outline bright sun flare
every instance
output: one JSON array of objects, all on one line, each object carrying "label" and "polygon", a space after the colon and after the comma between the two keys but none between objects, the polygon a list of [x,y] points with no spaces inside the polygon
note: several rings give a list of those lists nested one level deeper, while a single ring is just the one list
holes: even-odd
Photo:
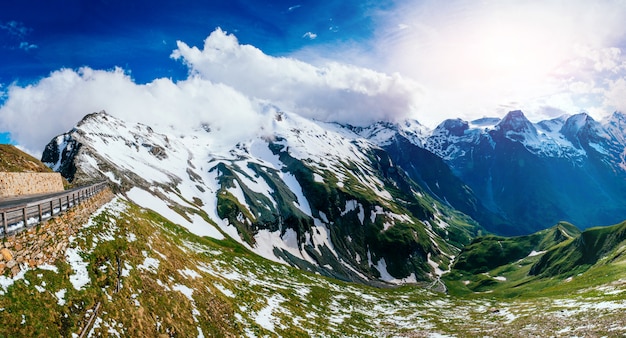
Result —
[{"label": "bright sun flare", "polygon": [[520,25],[515,23],[489,22],[484,22],[475,27],[460,44],[461,53],[466,56],[467,66],[473,68],[472,72],[478,73],[487,78],[498,78],[508,81],[520,81],[530,76],[543,75],[558,63],[559,53],[555,52],[554,47],[559,41],[552,41],[544,32],[531,28],[526,25]]}]

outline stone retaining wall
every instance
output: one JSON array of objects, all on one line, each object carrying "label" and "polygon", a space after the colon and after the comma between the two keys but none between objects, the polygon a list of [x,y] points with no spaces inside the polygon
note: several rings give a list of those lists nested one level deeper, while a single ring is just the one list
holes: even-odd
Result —
[{"label": "stone retaining wall", "polygon": [[0,197],[6,197],[24,195],[37,194],[55,192],[59,192],[64,190],[63,182],[60,173],[26,173],[4,172],[0,172]]},{"label": "stone retaining wall", "polygon": [[69,237],[77,232],[88,220],[93,213],[104,204],[112,200],[114,196],[111,190],[107,187],[86,201],[37,226],[5,238],[0,245],[0,275],[8,273],[13,276],[20,272],[22,266],[34,267],[43,264],[53,264],[64,256],[69,244]]}]

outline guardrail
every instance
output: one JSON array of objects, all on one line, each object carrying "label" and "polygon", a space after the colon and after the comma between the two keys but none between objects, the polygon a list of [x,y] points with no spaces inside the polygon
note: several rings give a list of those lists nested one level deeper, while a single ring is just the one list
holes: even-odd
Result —
[{"label": "guardrail", "polygon": [[0,238],[17,233],[34,226],[66,210],[87,200],[102,190],[107,186],[107,182],[101,182],[85,187],[69,190],[64,193],[50,197],[44,197],[40,200],[0,210],[1,219]]}]

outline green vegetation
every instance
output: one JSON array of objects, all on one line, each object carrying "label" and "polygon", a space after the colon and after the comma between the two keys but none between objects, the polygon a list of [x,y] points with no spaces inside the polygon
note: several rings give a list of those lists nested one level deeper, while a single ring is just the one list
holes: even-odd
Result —
[{"label": "green vegetation", "polygon": [[500,266],[512,263],[521,259],[529,255],[532,251],[539,252],[549,249],[580,234],[579,229],[568,223],[563,222],[551,228],[527,236],[511,237],[492,236],[492,235],[476,238],[468,245],[464,247],[455,264],[455,269],[477,274],[486,272]]},{"label": "green vegetation", "polygon": [[533,267],[530,272],[532,275],[549,276],[555,276],[560,275],[571,276],[584,271],[595,264],[604,256],[612,256],[612,260],[620,259],[624,250],[623,247],[626,243],[626,222],[608,227],[601,227],[591,228],[585,231],[576,238],[565,245],[559,246],[547,252]]},{"label": "green vegetation", "polygon": [[46,166],[37,159],[25,153],[12,145],[4,144],[0,144],[0,172],[52,172],[52,170]]},{"label": "green vegetation", "polygon": [[[156,214],[118,199],[98,214],[74,236],[71,245],[84,263],[89,280],[77,291],[72,284],[77,267],[61,259],[54,264],[56,270],[35,268],[6,288],[0,286],[0,312],[3,319],[0,336],[68,336],[81,332],[97,303],[101,303],[92,329],[92,336],[198,336],[201,331],[204,336],[275,336],[296,337],[319,336],[427,336],[433,333],[463,336],[537,336],[570,328],[569,335],[618,335],[626,332],[623,295],[626,289],[623,255],[608,256],[600,262],[611,263],[596,266],[569,281],[548,279],[517,286],[523,290],[515,296],[493,286],[507,283],[479,274],[475,282],[480,290],[493,290],[489,293],[468,292],[465,296],[453,296],[427,291],[426,285],[380,288],[341,282],[262,259],[232,240],[217,240],[197,237]],[[520,270],[502,268],[489,272],[513,278]],[[453,271],[450,275],[472,278],[467,272]],[[396,234],[404,236],[407,227]],[[530,263],[520,263],[528,270]]]},{"label": "green vegetation", "polygon": [[[535,299],[539,297],[565,297],[569,295],[576,298],[585,297],[597,297],[603,300],[620,299],[621,291],[612,291],[617,287],[623,287],[626,279],[626,222],[614,226],[593,228],[582,232],[569,223],[560,223],[553,227],[528,236],[507,238],[491,236],[477,238],[463,250],[450,273],[444,277],[450,293],[458,296],[471,298],[482,297],[486,291],[491,296],[496,298]],[[599,290],[611,290],[607,294]]]}]

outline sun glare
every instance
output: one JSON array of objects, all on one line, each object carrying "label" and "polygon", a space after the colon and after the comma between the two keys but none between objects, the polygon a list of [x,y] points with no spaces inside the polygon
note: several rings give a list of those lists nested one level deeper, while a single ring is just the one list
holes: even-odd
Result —
[{"label": "sun glare", "polygon": [[500,80],[508,82],[515,81],[526,81],[531,77],[544,76],[559,63],[560,54],[555,48],[561,43],[547,31],[515,22],[488,22],[477,23],[475,27],[470,27],[468,34],[461,38],[460,46],[460,54],[466,56],[467,62],[466,66],[470,68],[473,75],[487,79]]}]

